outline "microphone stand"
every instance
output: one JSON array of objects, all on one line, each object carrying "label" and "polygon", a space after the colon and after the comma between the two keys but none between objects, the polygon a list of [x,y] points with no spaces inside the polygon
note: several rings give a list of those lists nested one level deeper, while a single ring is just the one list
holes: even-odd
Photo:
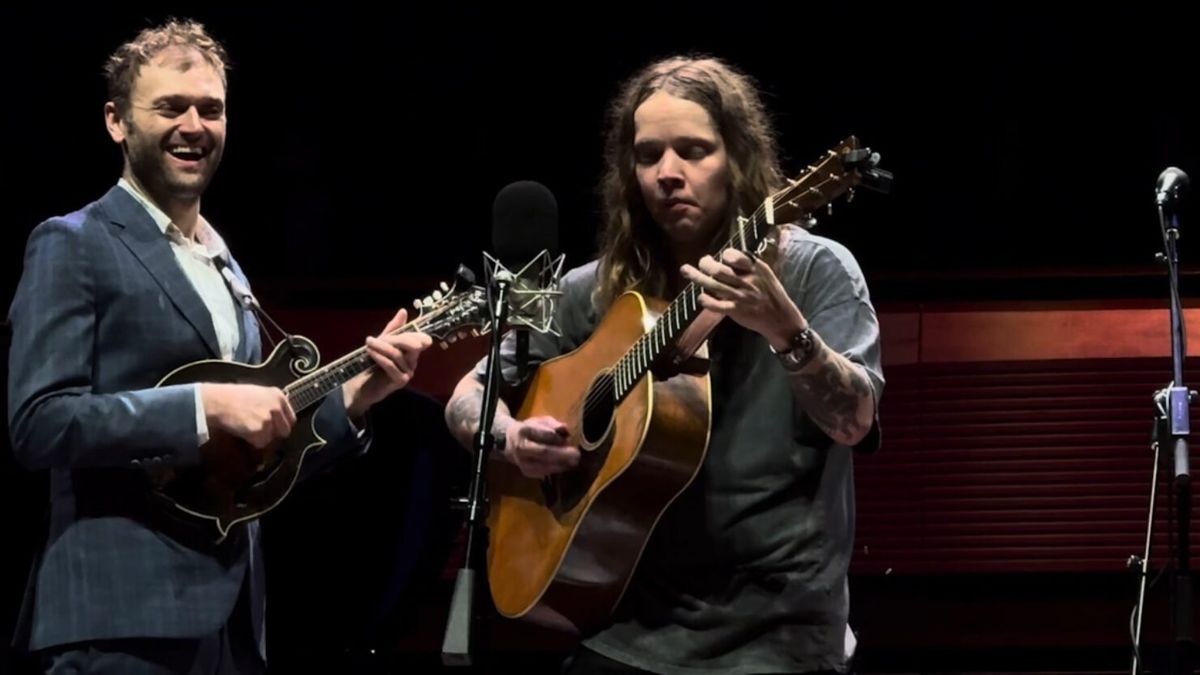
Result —
[{"label": "microphone stand", "polygon": [[442,647],[442,661],[445,666],[472,666],[476,631],[476,614],[474,610],[474,596],[482,576],[482,542],[486,542],[486,511],[485,482],[487,463],[496,443],[491,430],[498,405],[501,376],[500,350],[502,338],[501,330],[507,319],[510,293],[514,279],[513,274],[499,267],[488,287],[491,311],[490,332],[491,338],[479,428],[474,440],[474,454],[475,464],[468,496],[458,502],[467,509],[467,537],[463,568],[458,570]]},{"label": "microphone stand", "polygon": [[[1170,294],[1170,317],[1173,370],[1173,380],[1167,388],[1157,391],[1154,398],[1159,411],[1156,420],[1155,458],[1154,481],[1157,481],[1158,441],[1169,442],[1174,458],[1173,486],[1175,493],[1175,510],[1172,515],[1177,526],[1176,530],[1174,571],[1171,577],[1171,620],[1174,646],[1172,662],[1172,673],[1192,673],[1194,635],[1193,618],[1193,595],[1190,568],[1191,485],[1189,461],[1190,403],[1195,394],[1185,386],[1183,367],[1186,356],[1186,332],[1178,281],[1178,252],[1179,224],[1169,199],[1160,193],[1158,201],[1158,210],[1165,252],[1157,257],[1167,265]],[[1139,645],[1149,549],[1149,535],[1154,519],[1154,491],[1152,485],[1146,555],[1141,561],[1141,587],[1136,610],[1136,626],[1133,633],[1134,647],[1132,675],[1139,672]]]},{"label": "microphone stand", "polygon": [[1179,231],[1177,214],[1165,207],[1160,198],[1159,217],[1162,228],[1171,299],[1171,328],[1173,371],[1173,381],[1167,393],[1168,408],[1169,439],[1174,455],[1175,521],[1177,525],[1176,555],[1173,590],[1173,617],[1175,652],[1174,666],[1177,673],[1191,673],[1192,647],[1194,640],[1190,562],[1191,495],[1188,438],[1190,434],[1190,392],[1184,383],[1183,368],[1186,351],[1185,325],[1178,283],[1178,245]]}]

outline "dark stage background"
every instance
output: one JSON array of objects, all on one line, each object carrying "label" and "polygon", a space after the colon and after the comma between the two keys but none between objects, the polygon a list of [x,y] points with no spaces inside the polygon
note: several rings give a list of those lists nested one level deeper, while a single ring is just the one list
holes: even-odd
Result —
[{"label": "dark stage background", "polygon": [[[863,266],[880,310],[929,302],[1165,300],[1165,280],[1151,262],[1161,243],[1152,200],[1155,178],[1169,164],[1200,173],[1194,12],[1185,2],[1061,8],[1043,4],[962,4],[933,9],[902,3],[589,4],[541,9],[439,3],[407,5],[328,3],[309,8],[222,3],[172,7],[7,7],[0,11],[6,99],[3,111],[5,226],[0,232],[0,300],[6,307],[20,273],[24,240],[36,223],[94,200],[116,181],[122,160],[102,128],[102,63],[111,50],[143,26],[173,14],[202,20],[230,50],[229,135],[224,162],[202,208],[229,242],[268,308],[283,311],[388,310],[424,293],[462,262],[480,271],[480,251],[490,247],[490,208],[496,192],[512,180],[532,179],[546,184],[559,199],[561,246],[569,266],[584,263],[594,250],[603,112],[620,79],[653,58],[687,50],[718,54],[755,75],[767,92],[791,175],[850,133],[879,152],[897,178],[892,196],[864,195],[822,220],[821,232],[849,245]],[[441,573],[454,549],[455,519],[443,506],[465,477],[464,457],[448,448],[436,397],[413,392],[396,397],[370,459],[319,480],[270,517],[271,645],[283,672],[318,663],[346,672],[397,663],[433,664],[448,587]],[[44,477],[17,470],[6,447],[0,453],[0,500],[7,537],[0,567],[0,631],[11,629],[31,552],[43,528]],[[976,598],[985,614],[989,597],[1024,593],[1078,603],[1092,583],[1064,577],[969,576],[948,581],[910,580],[923,594]],[[941,625],[944,662],[898,645],[872,664],[878,669],[1025,667],[1006,647],[972,651],[950,634],[964,627]],[[512,669],[525,672],[555,662],[568,644],[557,637],[500,628]],[[909,597],[887,577],[870,577],[855,596],[895,599],[884,612],[903,618]],[[1194,297],[1197,253],[1184,233],[1185,292]],[[1125,657],[1118,641],[1093,660],[1121,668]],[[1106,593],[1124,602],[1130,584],[1105,578]]]}]

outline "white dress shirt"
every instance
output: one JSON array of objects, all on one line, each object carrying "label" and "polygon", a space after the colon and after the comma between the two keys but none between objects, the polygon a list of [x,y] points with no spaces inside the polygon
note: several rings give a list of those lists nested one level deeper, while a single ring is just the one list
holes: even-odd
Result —
[{"label": "white dress shirt", "polygon": [[[117,183],[143,206],[168,240],[178,263],[209,311],[223,360],[232,360],[240,341],[240,330],[238,322],[238,309],[220,270],[214,261],[219,256],[227,255],[225,242],[202,215],[199,219],[193,237],[186,237],[164,212],[129,182],[122,178]],[[204,407],[199,385],[194,385],[198,444],[203,445],[209,437]]]}]

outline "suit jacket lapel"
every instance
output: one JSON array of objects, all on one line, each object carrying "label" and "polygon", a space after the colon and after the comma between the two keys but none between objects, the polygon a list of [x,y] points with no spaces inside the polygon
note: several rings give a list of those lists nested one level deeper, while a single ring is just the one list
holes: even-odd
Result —
[{"label": "suit jacket lapel", "polygon": [[117,226],[117,236],[146,269],[159,285],[178,310],[200,335],[213,357],[220,358],[220,350],[210,312],[181,268],[168,241],[151,217],[139,203],[121,187],[115,185],[100,201],[100,205],[109,216],[112,223]]},{"label": "suit jacket lapel", "polygon": [[[261,351],[259,347],[260,335],[260,327],[254,312],[245,308],[238,299],[234,296],[234,305],[237,315],[240,340],[234,354],[234,361],[246,363],[253,363],[261,360]],[[242,284],[249,288],[249,281],[234,258],[230,255],[226,258],[229,268]]]}]

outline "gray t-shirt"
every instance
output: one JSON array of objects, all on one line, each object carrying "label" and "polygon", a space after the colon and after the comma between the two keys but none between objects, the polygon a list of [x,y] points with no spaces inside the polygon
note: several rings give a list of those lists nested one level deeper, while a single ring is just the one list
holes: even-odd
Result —
[{"label": "gray t-shirt", "polygon": [[[855,510],[851,449],[833,442],[795,406],[788,377],[762,337],[726,319],[713,333],[710,342],[713,418],[708,454],[696,479],[661,518],[611,626],[585,640],[585,646],[618,661],[658,673],[770,673],[845,669],[844,639],[848,609],[847,570],[853,546]],[[792,226],[776,265],[781,281],[813,329],[829,347],[867,369],[878,402],[884,383],[880,366],[878,322],[861,272],[851,253],[840,244]],[[598,266],[594,261],[565,274],[557,317],[561,337],[530,336],[529,363],[533,364],[579,347],[602,318],[590,303]],[[510,335],[503,343],[504,374],[509,383],[515,380],[515,342]],[[876,428],[860,448],[877,444]],[[480,362],[476,372],[482,377],[486,362]]]}]

